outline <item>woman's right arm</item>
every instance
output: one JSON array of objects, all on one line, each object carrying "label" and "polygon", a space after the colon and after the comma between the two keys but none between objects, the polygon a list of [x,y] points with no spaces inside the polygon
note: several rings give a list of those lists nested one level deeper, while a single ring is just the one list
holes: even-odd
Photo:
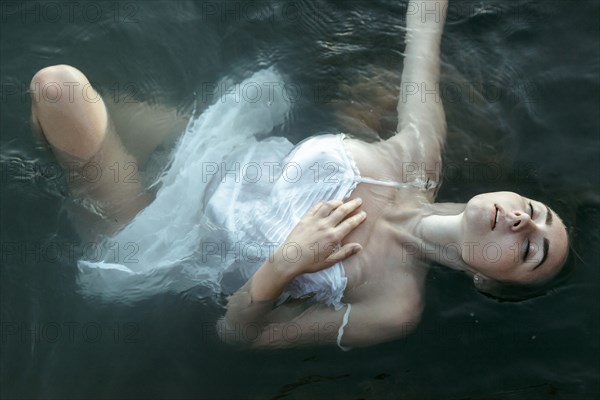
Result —
[{"label": "woman's right arm", "polygon": [[[336,200],[318,204],[307,213],[290,234],[286,241],[261,266],[249,281],[233,295],[229,298],[226,315],[217,325],[220,336],[225,342],[243,344],[243,334],[249,325],[256,326],[267,323],[274,318],[281,318],[281,313],[273,313],[274,303],[287,285],[300,274],[320,271],[360,251],[362,247],[357,243],[349,243],[337,248],[337,244],[361,223],[367,217],[363,211],[350,216],[362,203],[359,198],[346,203]],[[300,251],[299,255],[294,254],[294,262],[289,261],[282,249],[286,249],[291,242]]]},{"label": "woman's right arm", "polygon": [[[364,300],[355,302],[338,310],[323,304],[303,305],[285,304],[272,310],[272,302],[249,305],[247,296],[240,305],[233,304],[237,299],[231,298],[230,309],[239,308],[236,319],[230,315],[217,323],[217,331],[221,339],[226,343],[240,345],[248,348],[269,349],[324,345],[338,345],[344,348],[363,347],[398,339],[408,335],[419,323],[423,307],[417,295],[411,296],[406,293],[398,300],[393,293],[382,291]],[[240,311],[246,314],[240,319]]]},{"label": "woman's right arm", "polygon": [[[414,285],[406,285],[400,288],[394,282],[389,288],[382,285],[361,300],[356,301],[337,310],[330,306],[319,304],[308,306],[304,302],[280,305],[274,309],[274,302],[288,283],[300,273],[316,272],[352,255],[362,247],[357,243],[348,243],[332,253],[330,243],[339,242],[365,219],[365,215],[360,213],[350,216],[360,205],[358,199],[344,204],[336,201],[319,204],[305,216],[290,235],[286,243],[294,242],[303,250],[301,259],[294,263],[287,262],[280,251],[276,251],[273,258],[266,261],[249,281],[229,299],[226,316],[217,323],[218,336],[226,343],[255,348],[282,348],[302,346],[333,345],[356,347],[367,346],[392,340],[405,336],[418,324],[422,309],[419,294]],[[316,242],[319,247],[316,253],[311,248]]]}]

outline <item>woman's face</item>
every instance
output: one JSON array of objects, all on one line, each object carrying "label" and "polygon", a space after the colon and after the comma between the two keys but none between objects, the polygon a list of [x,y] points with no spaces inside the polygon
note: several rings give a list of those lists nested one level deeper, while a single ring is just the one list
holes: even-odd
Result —
[{"label": "woman's face", "polygon": [[494,192],[475,196],[466,205],[461,224],[464,242],[462,258],[471,268],[472,272],[482,274],[489,278],[503,281],[524,282],[538,282],[551,278],[559,271],[568,253],[568,236],[564,225],[557,215],[541,202],[526,198],[512,192]]}]

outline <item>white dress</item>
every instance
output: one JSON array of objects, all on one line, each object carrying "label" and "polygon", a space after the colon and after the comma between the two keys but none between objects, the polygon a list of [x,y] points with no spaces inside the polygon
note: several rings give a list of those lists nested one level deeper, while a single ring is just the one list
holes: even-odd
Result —
[{"label": "white dress", "polygon": [[[320,200],[347,199],[360,180],[357,168],[343,142],[343,134],[310,137],[295,146],[284,137],[266,137],[274,128],[284,122],[292,105],[284,94],[282,78],[271,68],[256,73],[237,87],[240,92],[225,95],[196,119],[192,119],[173,152],[171,162],[157,182],[160,186],[154,201],[117,234],[103,241],[98,258],[78,260],[78,281],[81,294],[111,301],[133,301],[169,291],[181,293],[194,288],[196,295],[205,296],[220,292],[231,293],[243,285],[278,246],[282,244],[304,214]],[[297,277],[285,290],[280,299],[311,296],[315,300],[339,308],[347,282],[341,262],[325,270]],[[296,248],[292,245],[287,248],[289,258],[294,260]]]}]

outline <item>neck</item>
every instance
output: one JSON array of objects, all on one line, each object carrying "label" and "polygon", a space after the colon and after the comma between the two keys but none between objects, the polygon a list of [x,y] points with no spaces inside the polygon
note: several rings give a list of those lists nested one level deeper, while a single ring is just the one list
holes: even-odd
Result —
[{"label": "neck", "polygon": [[[462,258],[462,248],[463,250],[461,223],[465,204],[461,203],[424,203],[414,212],[399,211],[398,216],[391,221],[400,239],[407,248],[412,247],[412,253],[425,260],[435,262],[457,270],[464,270],[469,268]],[[400,214],[404,214],[404,218],[400,218]]]}]

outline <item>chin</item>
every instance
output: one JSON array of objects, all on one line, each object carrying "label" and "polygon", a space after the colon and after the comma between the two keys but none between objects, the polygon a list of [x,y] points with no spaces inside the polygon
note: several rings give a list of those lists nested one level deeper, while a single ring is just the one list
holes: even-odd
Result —
[{"label": "chin", "polygon": [[468,201],[464,210],[464,214],[468,221],[473,222],[478,222],[472,219],[475,219],[481,221],[484,211],[490,209],[494,208],[494,203],[491,199],[488,193],[475,196]]},{"label": "chin", "polygon": [[523,197],[518,194],[513,192],[507,191],[499,191],[497,192],[489,192],[480,194],[473,197],[469,202],[474,201],[478,202],[485,203],[492,205],[496,203],[503,205],[503,203],[519,203]]}]

